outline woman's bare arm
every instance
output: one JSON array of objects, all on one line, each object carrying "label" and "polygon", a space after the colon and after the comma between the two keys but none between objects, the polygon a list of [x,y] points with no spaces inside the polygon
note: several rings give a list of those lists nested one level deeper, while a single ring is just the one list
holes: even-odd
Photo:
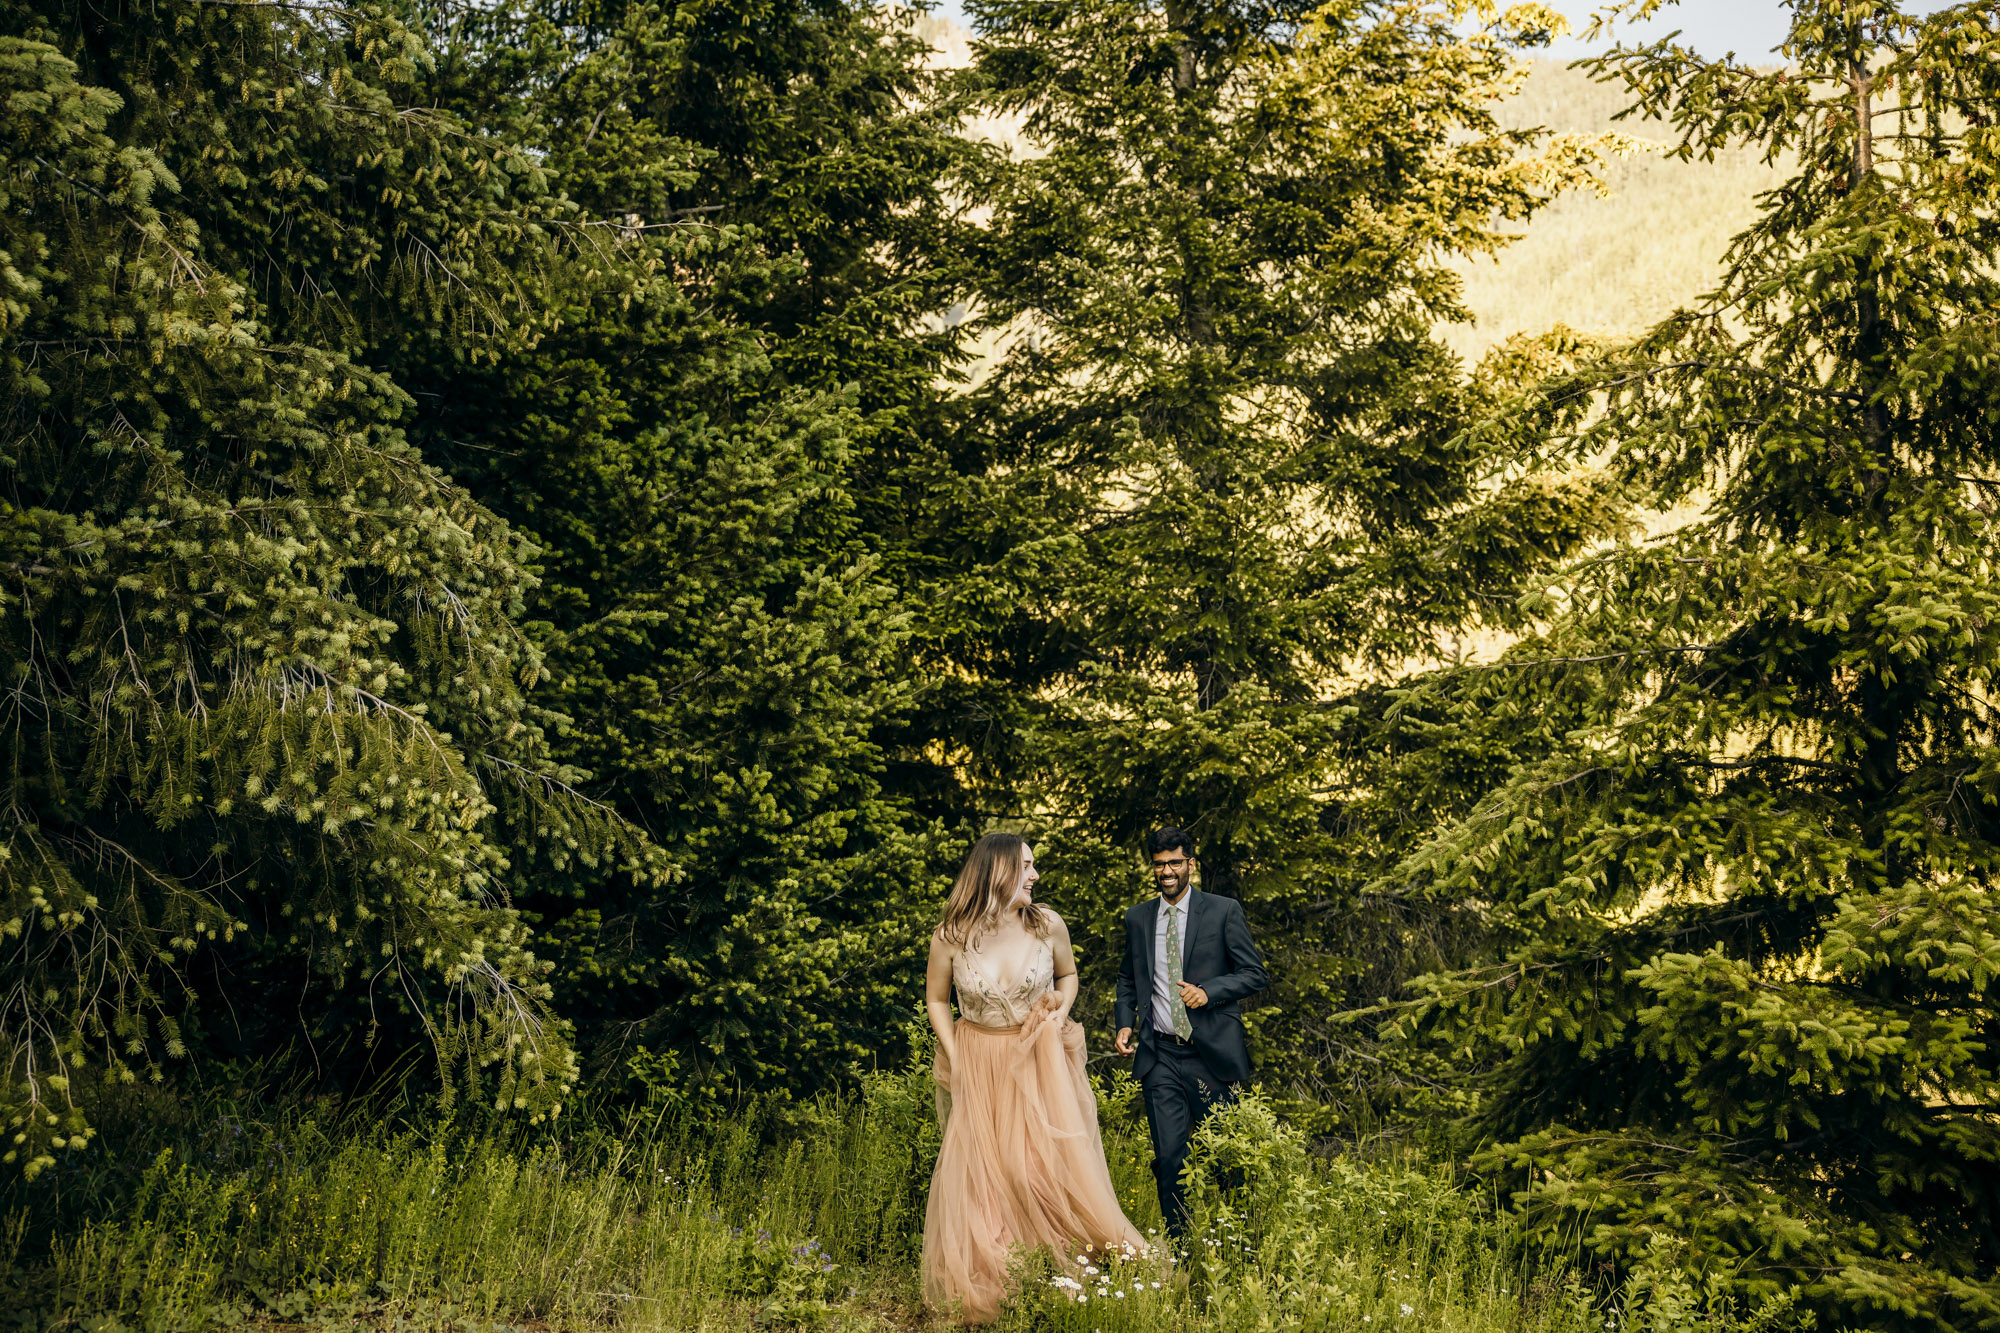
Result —
[{"label": "woman's bare arm", "polygon": [[1067,1018],[1078,995],[1079,981],[1069,933],[1066,924],[1057,913],[1049,911],[1052,922],[1050,940],[1054,961],[1055,988],[1060,1002],[1054,1016],[1057,1022]]},{"label": "woman's bare arm", "polygon": [[956,1067],[955,1037],[951,1004],[952,964],[957,950],[934,933],[931,943],[926,978],[926,1012],[940,1051],[951,1066]]}]

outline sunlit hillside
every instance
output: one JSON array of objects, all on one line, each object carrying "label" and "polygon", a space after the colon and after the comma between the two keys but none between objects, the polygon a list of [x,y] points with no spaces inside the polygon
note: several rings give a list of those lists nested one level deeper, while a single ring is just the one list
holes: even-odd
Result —
[{"label": "sunlit hillside", "polygon": [[[1496,259],[1465,263],[1466,295],[1478,323],[1447,331],[1452,346],[1471,356],[1514,332],[1537,332],[1559,322],[1590,331],[1614,334],[1635,333],[1711,286],[1729,239],[1752,220],[1756,194],[1776,183],[1776,171],[1740,151],[1707,163],[1683,162],[1652,152],[1621,160],[1608,172],[1609,198],[1581,194],[1560,200],[1529,223],[1522,238]],[[1614,123],[1612,117],[1626,104],[1620,87],[1593,82],[1586,73],[1553,61],[1537,61],[1523,91],[1503,108],[1503,119],[1511,125],[1542,125],[1553,131],[1591,132],[1614,128],[1655,141],[1667,141],[1670,127],[1631,119]]]},{"label": "sunlit hillside", "polygon": [[[1539,215],[1498,259],[1463,262],[1467,300],[1477,323],[1446,330],[1447,342],[1470,359],[1515,332],[1539,332],[1558,322],[1611,335],[1637,332],[1710,286],[1730,237],[1749,222],[1757,192],[1774,182],[1774,172],[1747,153],[1734,153],[1710,163],[1685,163],[1652,152],[1619,161],[1609,170],[1610,197],[1583,195],[1564,198]],[[1632,120],[1614,123],[1612,118],[1625,104],[1622,92],[1558,61],[1538,60],[1521,93],[1504,105],[1502,119],[1511,126],[1541,125],[1555,132],[1592,132],[1614,128],[1658,142],[1668,138],[1665,126]],[[969,63],[971,34],[942,16],[922,15],[916,29],[937,51],[939,65]],[[974,132],[1008,142],[1011,127],[982,121]]]}]

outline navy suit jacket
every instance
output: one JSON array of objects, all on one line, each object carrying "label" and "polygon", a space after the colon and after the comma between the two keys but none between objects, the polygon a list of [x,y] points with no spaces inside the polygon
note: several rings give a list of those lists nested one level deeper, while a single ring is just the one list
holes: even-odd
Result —
[{"label": "navy suit jacket", "polygon": [[[1217,1080],[1235,1084],[1251,1073],[1247,1041],[1238,1001],[1267,987],[1268,975],[1249,931],[1240,901],[1190,889],[1182,971],[1184,980],[1201,986],[1209,998],[1205,1006],[1188,1010],[1194,1049]],[[1156,896],[1132,906],[1125,915],[1125,952],[1117,983],[1115,1014],[1116,1028],[1134,1028],[1137,1041],[1134,1075],[1143,1079],[1157,1059],[1152,1014],[1155,935],[1162,900]]]}]

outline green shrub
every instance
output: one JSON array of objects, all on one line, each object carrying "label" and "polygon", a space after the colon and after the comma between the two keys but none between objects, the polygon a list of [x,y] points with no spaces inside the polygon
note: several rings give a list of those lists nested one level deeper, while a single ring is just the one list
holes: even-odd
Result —
[{"label": "green shrub", "polygon": [[1530,1327],[1545,1330],[1597,1330],[1604,1322],[1588,1289],[1558,1268],[1534,1262],[1490,1208],[1458,1187],[1442,1168],[1420,1160],[1373,1162],[1350,1156],[1315,1159],[1299,1133],[1279,1119],[1267,1098],[1251,1093],[1213,1114],[1197,1133],[1187,1172],[1194,1218],[1184,1280],[1192,1302],[1217,1328],[1274,1326],[1292,1329],[1469,1329]]}]

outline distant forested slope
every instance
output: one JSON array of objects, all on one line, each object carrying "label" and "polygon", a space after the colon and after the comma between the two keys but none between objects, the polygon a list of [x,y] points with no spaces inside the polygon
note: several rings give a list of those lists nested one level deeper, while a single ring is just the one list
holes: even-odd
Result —
[{"label": "distant forested slope", "polygon": [[[1778,183],[1778,173],[1749,152],[1737,148],[1709,163],[1675,161],[1663,152],[1637,155],[1619,162],[1607,173],[1608,198],[1576,193],[1558,198],[1525,228],[1523,238],[1495,261],[1464,262],[1468,303],[1479,323],[1447,332],[1447,341],[1464,354],[1475,355],[1514,332],[1540,332],[1559,322],[1593,333],[1635,335],[1714,282],[1730,238],[1752,221],[1756,193]],[[1598,83],[1560,61],[1537,60],[1521,92],[1508,104],[1502,119],[1516,126],[1542,125],[1556,132],[1595,132],[1614,128],[1671,147],[1670,127],[1638,120],[1612,121],[1627,103],[1622,88]]]},{"label": "distant forested slope", "polygon": [[[1755,194],[1776,181],[1775,171],[1748,152],[1733,149],[1710,163],[1676,161],[1660,151],[1620,160],[1607,174],[1610,197],[1570,194],[1547,206],[1499,261],[1460,261],[1467,297],[1478,323],[1447,330],[1446,342],[1470,359],[1515,332],[1541,332],[1558,323],[1610,336],[1636,334],[1713,283],[1729,239],[1752,220]],[[1635,120],[1612,120],[1627,103],[1620,88],[1595,82],[1562,60],[1537,59],[1523,87],[1501,113],[1504,124],[1583,134],[1615,129],[1670,147],[1668,128]],[[954,66],[970,63],[973,34],[948,19],[936,15],[919,18],[916,32],[938,50],[937,63]],[[1011,140],[1006,127],[986,121],[980,128],[1002,142]]]}]

